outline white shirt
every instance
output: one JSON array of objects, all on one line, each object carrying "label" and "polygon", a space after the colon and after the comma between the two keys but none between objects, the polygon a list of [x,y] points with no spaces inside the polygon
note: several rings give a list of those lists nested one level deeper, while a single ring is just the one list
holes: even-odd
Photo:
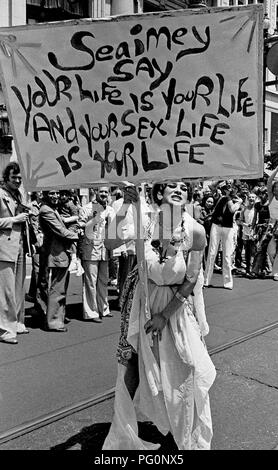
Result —
[{"label": "white shirt", "polygon": [[114,218],[114,211],[112,207],[108,205],[104,208],[100,203],[96,202],[91,202],[82,208],[80,214],[80,219],[87,224],[84,229],[85,235],[89,240],[103,241],[105,237],[105,228],[107,217]]},{"label": "white shirt", "polygon": [[[132,240],[128,242],[113,250],[113,256],[119,256],[123,253],[131,254],[135,254],[135,241]],[[112,203],[112,207],[116,217],[118,212],[119,213],[120,213],[124,203],[124,198],[119,198],[121,199],[116,200]],[[134,222],[132,206],[130,205],[128,208],[127,213],[125,219],[125,225],[131,224],[133,228],[134,226]],[[121,228],[125,230],[125,226]]]},{"label": "white shirt", "polygon": [[243,240],[248,240],[250,237],[252,233],[252,229],[251,225],[254,217],[254,207],[253,207],[250,209],[247,208],[243,209],[243,217],[242,232],[242,236]]}]

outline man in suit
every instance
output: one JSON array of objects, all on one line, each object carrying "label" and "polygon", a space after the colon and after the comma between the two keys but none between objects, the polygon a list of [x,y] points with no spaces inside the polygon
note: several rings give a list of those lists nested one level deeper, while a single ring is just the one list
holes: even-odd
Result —
[{"label": "man in suit", "polygon": [[38,284],[40,248],[42,244],[43,236],[40,226],[39,221],[39,215],[40,207],[39,196],[37,192],[31,192],[31,201],[29,205],[30,209],[29,219],[35,235],[36,237],[36,241],[33,247],[32,260],[32,268],[31,279],[28,292],[25,296],[25,300],[32,303],[36,303],[37,284]]},{"label": "man in suit", "polygon": [[46,330],[60,332],[68,331],[64,324],[65,317],[66,297],[69,280],[70,248],[72,243],[78,239],[78,234],[67,229],[57,210],[59,198],[59,192],[55,190],[51,190],[43,192],[43,202],[40,209],[39,219],[41,228],[43,233],[43,244],[41,248],[40,259],[40,268],[36,309],[40,308],[46,319]]},{"label": "man in suit", "polygon": [[29,333],[24,324],[24,285],[26,269],[26,265],[24,247],[24,237],[28,215],[27,206],[23,206],[21,194],[19,190],[22,180],[19,166],[16,162],[12,162],[7,165],[3,172],[3,183],[0,189],[0,341],[4,343],[17,344],[17,334]]}]

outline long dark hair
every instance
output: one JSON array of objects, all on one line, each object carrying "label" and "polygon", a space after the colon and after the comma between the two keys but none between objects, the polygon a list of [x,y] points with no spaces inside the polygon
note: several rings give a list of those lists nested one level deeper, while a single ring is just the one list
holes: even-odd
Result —
[{"label": "long dark hair", "polygon": [[212,192],[211,194],[206,194],[203,198],[201,203],[202,207],[206,207],[206,202],[209,198],[213,199],[214,204],[212,208],[215,206],[216,202],[216,201],[213,195],[212,196]]},{"label": "long dark hair", "polygon": [[157,205],[161,205],[162,201],[161,196],[163,196],[164,191],[166,187],[166,183],[160,184],[162,183],[156,183],[153,185],[152,192],[151,192],[153,203],[154,201]]},{"label": "long dark hair", "polygon": [[[165,189],[167,185],[167,183],[154,183],[154,184],[152,188],[151,194],[153,202],[160,206],[162,202],[162,197]],[[190,183],[185,183],[187,186],[187,190],[188,188],[187,194],[188,202],[190,202],[192,198],[192,187]]]},{"label": "long dark hair", "polygon": [[20,168],[18,163],[16,162],[10,162],[5,168],[2,173],[3,181],[6,182],[9,180],[10,172],[13,170],[14,175],[15,174],[19,174],[20,172]]}]

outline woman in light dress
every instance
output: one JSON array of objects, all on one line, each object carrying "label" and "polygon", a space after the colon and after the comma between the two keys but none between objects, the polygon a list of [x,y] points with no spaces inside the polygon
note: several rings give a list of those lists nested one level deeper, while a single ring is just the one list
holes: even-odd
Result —
[{"label": "woman in light dress", "polygon": [[[203,337],[208,331],[206,319],[201,309],[194,309],[192,294],[198,275],[206,242],[205,230],[183,209],[187,199],[187,186],[183,182],[155,185],[153,189],[154,204],[146,210],[143,216],[143,224],[145,228],[145,257],[148,294],[146,303],[137,267],[129,274],[121,300],[121,335],[117,353],[118,359],[118,367],[113,420],[102,450],[155,450],[160,445],[145,441],[138,437],[138,418],[152,421],[160,432],[165,435],[170,431],[179,450],[210,449],[212,434],[212,424],[208,392],[215,379],[215,368],[208,354]],[[122,231],[127,239],[135,235],[130,226],[122,225]]]}]

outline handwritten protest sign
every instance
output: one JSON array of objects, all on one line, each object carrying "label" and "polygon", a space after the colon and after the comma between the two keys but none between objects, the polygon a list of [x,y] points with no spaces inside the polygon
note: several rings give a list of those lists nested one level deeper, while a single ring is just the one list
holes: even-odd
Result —
[{"label": "handwritten protest sign", "polygon": [[95,182],[116,183],[126,179],[131,182],[160,181],[179,178],[246,177],[259,177],[262,173],[262,33],[263,9],[261,5],[196,11],[183,10],[152,14],[127,16],[98,20],[84,20],[0,29],[0,49],[1,79],[4,89],[18,157],[22,167],[25,185],[28,190],[54,188],[85,187]]}]

